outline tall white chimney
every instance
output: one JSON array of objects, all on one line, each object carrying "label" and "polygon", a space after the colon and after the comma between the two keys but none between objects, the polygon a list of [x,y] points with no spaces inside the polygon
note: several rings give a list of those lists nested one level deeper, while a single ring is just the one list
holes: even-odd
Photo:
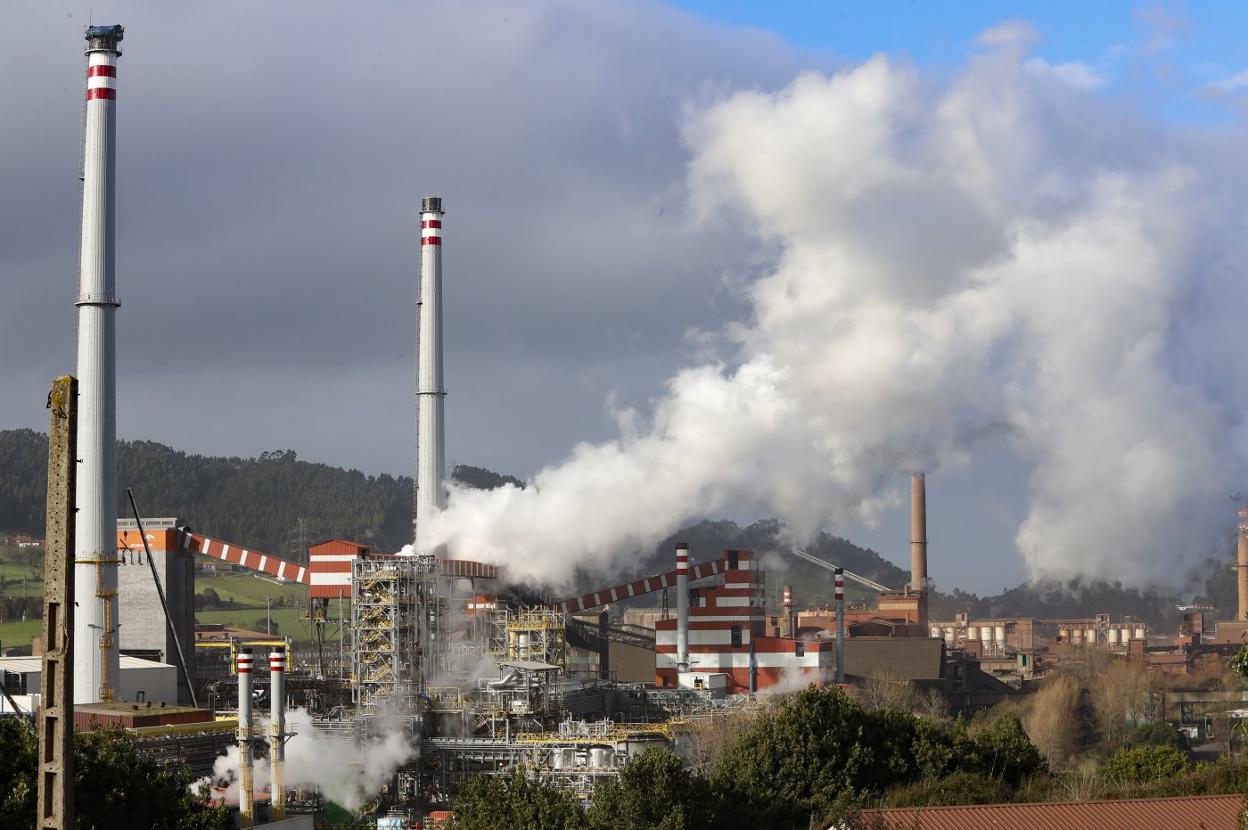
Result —
[{"label": "tall white chimney", "polygon": [[689,601],[688,578],[689,551],[687,543],[678,543],[676,547],[677,599],[677,616],[676,661],[678,674],[689,671]]},{"label": "tall white chimney", "polygon": [[417,423],[417,466],[415,484],[414,519],[416,526],[446,506],[444,482],[445,447],[444,442],[444,401],[446,393],[444,386],[442,349],[441,260],[443,202],[439,196],[427,196],[422,201],[421,224],[421,272],[420,276],[417,393],[418,400]]},{"label": "tall white chimney", "polygon": [[286,652],[283,647],[277,646],[269,653],[270,673],[270,707],[271,715],[270,738],[270,820],[276,822],[284,820],[286,799],[284,780],[285,714],[285,684]]},{"label": "tall white chimney", "polygon": [[252,723],[253,714],[252,683],[252,675],[254,667],[254,656],[250,647],[243,647],[237,655],[236,664],[239,694],[238,705],[238,726],[237,737],[239,748],[239,801],[240,827],[246,828],[254,826],[254,801]]},{"label": "tall white chimney", "polygon": [[74,703],[112,700],[119,678],[117,574],[116,544],[117,516],[115,444],[115,312],[120,303],[115,293],[114,230],[117,67],[123,26],[93,26],[86,30],[87,67],[82,176],[83,195],[79,292],[77,300],[76,372],[80,388],[77,445],[80,464],[77,471],[75,549]]}]

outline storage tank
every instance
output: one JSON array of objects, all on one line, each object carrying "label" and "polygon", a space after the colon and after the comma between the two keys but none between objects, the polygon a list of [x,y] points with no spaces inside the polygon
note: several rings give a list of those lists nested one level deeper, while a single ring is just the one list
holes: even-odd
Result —
[{"label": "storage tank", "polygon": [[976,626],[969,626],[967,629],[966,639],[969,641],[973,641],[978,639],[979,633],[979,628]]},{"label": "storage tank", "polygon": [[1058,636],[1059,640],[1066,643],[1070,643],[1071,633],[1070,628],[1058,628]]},{"label": "storage tank", "polygon": [[995,640],[998,647],[1004,647],[1005,643],[1005,639],[1006,629],[1004,625],[997,625],[994,630]]},{"label": "storage tank", "polygon": [[933,638],[937,638],[941,637],[941,628],[937,626],[930,626],[930,636]]},{"label": "storage tank", "polygon": [[954,628],[950,627],[945,627],[944,632],[944,638],[947,644],[952,644],[954,641]]},{"label": "storage tank", "polygon": [[1141,640],[1145,639],[1145,628],[1141,626],[1135,628],[1134,633],[1134,639]]},{"label": "storage tank", "polygon": [[589,754],[589,767],[597,769],[611,768],[614,752],[608,748],[591,748]]},{"label": "storage tank", "polygon": [[1071,638],[1071,642],[1077,644],[1081,644],[1083,637],[1083,633],[1082,629],[1077,629],[1077,628],[1070,631]]},{"label": "storage tank", "polygon": [[1095,628],[1087,628],[1085,634],[1085,641],[1092,646],[1098,642],[1097,633]]},{"label": "storage tank", "polygon": [[1119,645],[1119,630],[1115,628],[1111,628],[1108,632],[1108,642],[1111,647]]}]

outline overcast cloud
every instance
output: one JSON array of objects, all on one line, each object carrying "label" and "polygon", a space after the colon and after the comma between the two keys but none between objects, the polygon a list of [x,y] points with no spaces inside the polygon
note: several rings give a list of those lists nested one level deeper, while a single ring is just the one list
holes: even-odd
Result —
[{"label": "overcast cloud", "polygon": [[[127,25],[119,76],[119,434],[217,455],[293,447],[301,456],[374,472],[411,471],[418,205],[424,193],[445,197],[448,456],[527,477],[544,467],[548,490],[609,501],[609,514],[585,514],[579,503],[479,506],[460,530],[550,555],[549,539],[514,536],[526,518],[545,517],[554,535],[568,510],[585,525],[564,543],[604,560],[700,515],[782,515],[803,532],[820,524],[859,539],[863,520],[892,528],[894,560],[905,563],[904,519],[894,490],[911,467],[932,469],[933,572],[943,587],[997,588],[1028,565],[1031,574],[1089,573],[1153,581],[1215,547],[1224,525],[1218,504],[1241,474],[1240,395],[1226,379],[1243,377],[1238,317],[1243,232],[1236,134],[1176,134],[1120,109],[1089,67],[1032,54],[1037,32],[999,29],[957,78],[925,76],[897,59],[856,67],[793,49],[766,32],[715,27],[654,2],[517,2],[332,4],[328,3],[94,4],[94,20]],[[48,378],[72,369],[84,6],[29,2],[7,9],[14,37],[2,60],[22,81],[0,87],[3,186],[0,190],[0,426],[45,427]],[[627,503],[585,488],[576,464],[603,471],[603,452],[623,459],[623,487],[646,496]],[[707,441],[687,404],[749,414]],[[671,461],[701,439],[696,480]],[[776,388],[768,406],[751,408],[748,392]],[[1069,331],[1086,307],[1094,324]]]},{"label": "overcast cloud", "polygon": [[[606,396],[643,403],[681,361],[689,329],[715,327],[738,311],[751,248],[736,229],[690,229],[680,185],[687,156],[679,140],[681,109],[724,88],[785,82],[798,59],[769,34],[715,29],[655,3],[370,3],[347,14],[335,3],[94,4],[95,21],[121,21],[128,27],[120,66],[118,191],[119,435],[161,440],[192,451],[245,454],[289,446],[307,457],[376,472],[408,473],[412,465],[412,390],[419,198],[440,192],[446,203],[446,287],[449,456],[526,476],[580,439],[610,434]],[[0,204],[0,353],[6,358],[0,425],[43,427],[47,379],[71,369],[78,227],[83,5],[28,4],[7,11],[17,36],[4,59],[24,80],[0,89],[0,142],[7,158]]]}]

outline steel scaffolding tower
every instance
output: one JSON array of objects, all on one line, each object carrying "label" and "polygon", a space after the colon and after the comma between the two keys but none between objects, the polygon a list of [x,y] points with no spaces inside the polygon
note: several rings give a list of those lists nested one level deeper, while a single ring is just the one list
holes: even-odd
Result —
[{"label": "steel scaffolding tower", "polygon": [[388,701],[403,711],[416,712],[416,698],[424,692],[427,675],[437,670],[438,624],[442,615],[438,594],[436,562],[431,556],[388,558],[357,558],[352,566],[353,699],[363,714],[373,714],[381,703]]}]

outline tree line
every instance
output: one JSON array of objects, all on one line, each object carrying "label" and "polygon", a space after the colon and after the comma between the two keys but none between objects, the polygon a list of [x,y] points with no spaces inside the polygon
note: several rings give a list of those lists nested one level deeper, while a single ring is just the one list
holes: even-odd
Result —
[{"label": "tree line", "polygon": [[[74,826],[80,830],[99,828],[156,828],[160,830],[226,830],[235,826],[228,810],[212,806],[205,795],[192,788],[193,778],[186,765],[162,765],[142,753],[123,729],[73,733],[74,770],[73,793],[76,818]],[[0,828],[35,827],[37,817],[37,767],[38,743],[31,727],[21,717],[0,718]]]},{"label": "tree line", "polygon": [[1016,711],[1001,707],[969,721],[923,716],[889,706],[873,708],[835,687],[811,688],[777,700],[754,717],[735,715],[715,721],[678,748],[683,757],[668,750],[651,750],[630,761],[618,776],[598,783],[588,808],[556,780],[538,780],[517,769],[504,776],[477,776],[467,780],[453,796],[454,826],[463,830],[492,830],[499,827],[563,830],[716,830],[720,828],[757,827],[802,830],[837,820],[842,827],[873,828],[864,811],[876,807],[904,807],[1232,793],[1248,787],[1248,767],[1226,762],[1191,764],[1182,735],[1165,723],[1142,726],[1124,737],[1121,746],[1097,760],[1087,754],[1073,767],[1068,758],[1048,755],[1033,740]]},{"label": "tree line", "polygon": [[[253,458],[206,456],[186,453],[156,442],[139,440],[117,442],[118,488],[131,487],[146,516],[175,516],[183,519],[198,531],[281,556],[297,556],[300,519],[304,521],[304,540],[310,544],[328,538],[345,538],[368,543],[382,550],[396,550],[411,541],[412,479],[406,476],[374,475],[301,460],[293,450],[270,451]],[[47,435],[27,429],[0,431],[0,530],[39,537],[44,536],[47,459]],[[478,467],[462,466],[453,469],[452,478],[469,487],[492,488],[507,483],[524,486],[519,480]]]},{"label": "tree line", "polygon": [[[118,487],[133,487],[141,509],[149,516],[178,516],[201,532],[279,556],[298,558],[301,519],[304,541],[312,543],[329,538],[346,538],[369,544],[381,550],[396,550],[411,541],[412,478],[404,476],[374,475],[300,460],[294,450],[275,450],[250,458],[190,455],[157,442],[118,441]],[[1158,627],[1175,623],[1177,597],[1164,591],[1138,589],[1116,583],[1075,579],[1063,584],[1025,584],[987,598],[960,591],[932,591],[929,604],[934,619],[950,619],[961,610],[980,617],[1018,616],[1071,617],[1095,612],[1134,616]],[[724,520],[704,520],[676,532],[652,549],[633,556],[637,576],[670,570],[675,541],[688,542],[699,561],[729,548],[781,553],[785,580],[799,588],[799,606],[832,601],[831,573],[782,552],[791,542],[781,521],[767,519],[745,526]],[[0,531],[43,536],[47,454],[46,435],[27,429],[0,431]],[[806,547],[810,552],[887,586],[901,587],[910,575],[876,552],[829,533],[819,533]],[[505,485],[524,486],[520,478],[462,464],[453,469],[451,478],[466,486],[489,489]],[[1220,561],[1209,561],[1200,573],[1207,594],[1220,602],[1233,602],[1233,585]],[[585,573],[577,589],[593,590],[603,586],[604,574]]]}]

